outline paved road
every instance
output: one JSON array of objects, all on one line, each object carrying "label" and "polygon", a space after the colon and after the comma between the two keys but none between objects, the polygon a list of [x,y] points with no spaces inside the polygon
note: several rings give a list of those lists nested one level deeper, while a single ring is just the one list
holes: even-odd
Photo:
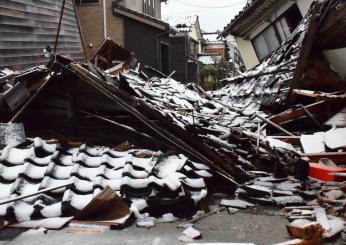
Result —
[{"label": "paved road", "polygon": [[[288,237],[285,226],[287,222],[286,218],[280,215],[280,211],[261,207],[233,214],[223,213],[211,216],[200,221],[196,224],[196,228],[202,232],[202,239],[198,241],[203,243],[208,242],[252,242],[258,245],[266,245],[286,241]],[[107,231],[101,234],[68,234],[65,230],[55,231],[48,231],[46,235],[40,234],[22,236],[18,230],[0,231],[0,245],[41,245],[45,244],[52,245],[106,245],[110,244],[139,245],[172,245],[177,244],[182,245],[183,243],[179,242],[178,238],[181,234],[182,230],[175,227],[182,222],[177,222],[168,224],[159,224],[155,227],[150,229],[139,228],[132,226],[124,230],[116,231]],[[329,244],[343,244],[336,241]]]}]

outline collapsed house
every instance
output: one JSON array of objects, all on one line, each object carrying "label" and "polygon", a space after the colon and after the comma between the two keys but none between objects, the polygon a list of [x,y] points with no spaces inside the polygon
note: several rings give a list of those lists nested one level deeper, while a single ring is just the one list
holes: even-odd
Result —
[{"label": "collapsed house", "polygon": [[[261,64],[237,77],[224,80],[227,85],[222,89],[212,94],[212,96],[231,106],[240,109],[251,107],[256,111],[260,109],[266,110],[273,114],[284,111],[292,105],[301,103],[306,105],[314,101],[312,96],[307,95],[308,91],[304,94],[304,90],[317,91],[327,93],[335,93],[337,99],[337,94],[342,95],[345,84],[344,78],[335,72],[327,60],[322,56],[322,52],[326,50],[345,47],[345,39],[340,31],[340,36],[330,34],[331,30],[331,26],[338,26],[343,25],[344,15],[344,8],[342,3],[338,1],[334,1],[330,5],[335,7],[326,6],[327,2],[321,5],[316,3],[309,13],[298,26],[287,41],[284,42],[271,56],[264,60]],[[345,105],[339,100],[335,100],[331,101],[326,99],[325,103],[320,102],[321,108],[321,112],[326,104],[333,103],[331,104],[336,105],[340,102],[338,106],[333,106],[331,113],[340,110]],[[306,117],[304,123],[304,127],[314,130],[317,124],[310,119]],[[325,113],[320,113],[315,109],[311,114],[319,114],[313,117],[324,117],[319,119],[323,122],[326,117]],[[274,118],[270,119],[277,123],[285,123]],[[328,42],[324,41],[328,38]]]},{"label": "collapsed house", "polygon": [[[84,64],[54,53],[48,48],[44,51],[52,60],[46,65],[19,72],[15,72],[7,69],[2,71],[1,122],[23,123],[28,138],[23,144],[8,144],[2,150],[0,158],[1,164],[0,182],[3,189],[0,215],[8,221],[20,222],[62,217],[67,221],[78,217],[94,201],[110,187],[130,208],[121,218],[133,213],[140,220],[146,221],[146,211],[151,216],[159,217],[169,212],[179,217],[192,215],[197,210],[198,204],[210,191],[216,190],[232,193],[236,190],[238,195],[254,202],[272,204],[280,206],[305,205],[307,199],[313,199],[325,185],[310,179],[306,185],[299,181],[306,181],[309,170],[309,161],[302,156],[309,156],[292,147],[300,142],[299,132],[311,133],[318,124],[319,131],[323,122],[330,119],[345,107],[343,81],[336,79],[334,88],[315,82],[305,81],[314,62],[320,63],[318,52],[323,47],[320,41],[331,26],[343,21],[334,11],[346,8],[341,1],[328,1],[322,4],[316,3],[291,36],[276,52],[259,66],[231,80],[227,80],[228,85],[218,91],[207,93],[195,84],[184,85],[150,67],[141,67],[134,55],[107,39],[96,52],[89,63]],[[335,39],[329,34],[329,44],[345,46],[344,39]],[[290,104],[299,102],[305,105],[288,110]],[[25,196],[34,192],[38,193],[43,190],[49,190],[43,195]],[[312,98],[323,98],[319,102],[308,105]],[[305,91],[307,89],[325,91],[317,94]],[[337,151],[345,146],[338,142],[334,146]],[[337,79],[337,74],[328,68],[328,73]],[[294,175],[296,180],[287,179],[287,175]],[[113,224],[118,223],[112,215]],[[296,126],[294,133],[290,125]]]},{"label": "collapsed house", "polygon": [[[4,148],[1,155],[3,188],[7,190],[3,194],[3,198],[13,198],[33,192],[62,185],[66,188],[46,195],[42,195],[2,205],[2,216],[20,221],[28,221],[32,219],[66,217],[78,213],[104,188],[108,186],[128,200],[131,210],[141,218],[139,211],[147,210],[151,215],[161,215],[170,211],[177,216],[193,214],[196,210],[196,204],[207,195],[207,186],[215,186],[214,181],[226,183],[225,190],[230,192],[241,183],[251,179],[258,162],[268,161],[268,151],[272,151],[267,144],[261,143],[265,150],[259,155],[252,142],[244,142],[242,132],[234,132],[235,141],[231,144],[218,138],[228,133],[231,125],[237,126],[238,114],[230,110],[224,111],[222,105],[200,95],[198,88],[190,88],[159,73],[149,79],[145,72],[128,69],[130,61],[115,69],[109,69],[105,63],[98,63],[102,69],[91,63],[84,65],[51,53],[52,61],[47,67],[38,67],[16,74],[9,73],[2,78],[6,83],[2,109],[4,122],[20,122],[24,124],[27,136],[34,138],[18,148],[9,145]],[[283,149],[278,151],[276,157],[278,165],[283,169],[299,160],[296,154]],[[107,39],[103,44],[110,49],[116,50],[121,49],[124,53],[124,59],[130,60],[131,55]],[[96,57],[101,57],[105,48],[100,46]],[[89,143],[68,147],[75,141]],[[43,141],[37,136],[47,139],[53,138],[59,141]],[[96,147],[92,145],[108,145],[113,147]],[[119,57],[119,50],[111,59]],[[115,76],[104,72],[112,70]],[[118,145],[123,146],[122,150],[116,150]],[[148,68],[148,73],[156,71]],[[66,187],[72,181],[73,185]]]}]

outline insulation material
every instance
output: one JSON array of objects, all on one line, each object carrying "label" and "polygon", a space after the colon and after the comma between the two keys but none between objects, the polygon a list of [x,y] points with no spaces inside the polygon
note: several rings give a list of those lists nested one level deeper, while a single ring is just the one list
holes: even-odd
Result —
[{"label": "insulation material", "polygon": [[322,133],[317,133],[319,134],[309,135],[302,135],[300,138],[301,144],[303,148],[305,153],[320,153],[325,152],[325,144],[324,139],[325,141],[324,134]]},{"label": "insulation material", "polygon": [[0,123],[0,144],[4,146],[9,145],[14,147],[20,144],[25,142],[25,135],[24,126],[23,124],[11,123]]}]

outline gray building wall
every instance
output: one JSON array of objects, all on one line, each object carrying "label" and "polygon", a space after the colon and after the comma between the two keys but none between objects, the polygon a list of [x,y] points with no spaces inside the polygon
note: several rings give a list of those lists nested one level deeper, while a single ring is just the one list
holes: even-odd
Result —
[{"label": "gray building wall", "polygon": [[171,42],[171,50],[170,54],[171,66],[171,71],[175,71],[173,78],[183,83],[187,83],[188,82],[187,73],[187,57],[188,53],[187,44],[187,37],[185,36],[182,36],[178,37],[172,37]]},{"label": "gray building wall", "polygon": [[179,35],[181,36],[171,37],[171,41],[170,64],[170,69],[172,72],[175,71],[173,78],[183,83],[199,83],[198,74],[199,65],[191,59],[189,63],[189,35]]},{"label": "gray building wall", "polygon": [[[47,60],[43,53],[43,49],[48,45],[53,48],[55,41],[59,20],[62,3],[62,0],[2,0],[0,3],[0,68],[7,67],[15,69],[24,69],[35,65],[46,64]],[[61,54],[72,57],[77,60],[83,60],[85,57],[77,20],[74,7],[72,0],[66,0],[66,4],[60,33],[59,44],[57,48],[57,54]]]},{"label": "gray building wall", "polygon": [[169,45],[170,41],[168,32],[155,28],[151,26],[129,18],[124,17],[125,29],[124,27],[125,34],[125,38],[124,42],[125,44],[125,48],[134,53],[139,60],[142,64],[150,66],[156,69],[161,70],[161,54],[160,43],[163,42]]}]

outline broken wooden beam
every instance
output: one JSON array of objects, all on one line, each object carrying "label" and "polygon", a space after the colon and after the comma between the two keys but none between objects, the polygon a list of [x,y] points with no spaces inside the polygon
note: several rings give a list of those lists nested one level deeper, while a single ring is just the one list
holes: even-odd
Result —
[{"label": "broken wooden beam", "polygon": [[[304,109],[300,107],[301,108],[292,109],[269,118],[271,121],[277,124],[280,124],[297,119],[306,115],[306,113]],[[321,111],[325,111],[330,103],[327,101],[321,101],[308,105],[304,107],[312,114],[320,113]]]},{"label": "broken wooden beam", "polygon": [[338,99],[346,99],[346,92],[342,94],[330,93],[326,93],[317,91],[303,90],[299,89],[295,89],[294,92],[295,95],[298,95],[306,97],[314,98],[317,100],[321,100],[321,99],[325,100]]},{"label": "broken wooden beam", "polygon": [[293,145],[299,145],[300,143],[300,136],[267,136],[267,138],[270,138],[280,140]]},{"label": "broken wooden beam", "polygon": [[295,136],[295,135],[284,129],[280,126],[276,124],[270,120],[260,115],[256,112],[254,115],[254,117],[256,117],[260,119],[270,125],[274,127],[287,135],[291,136]]}]

